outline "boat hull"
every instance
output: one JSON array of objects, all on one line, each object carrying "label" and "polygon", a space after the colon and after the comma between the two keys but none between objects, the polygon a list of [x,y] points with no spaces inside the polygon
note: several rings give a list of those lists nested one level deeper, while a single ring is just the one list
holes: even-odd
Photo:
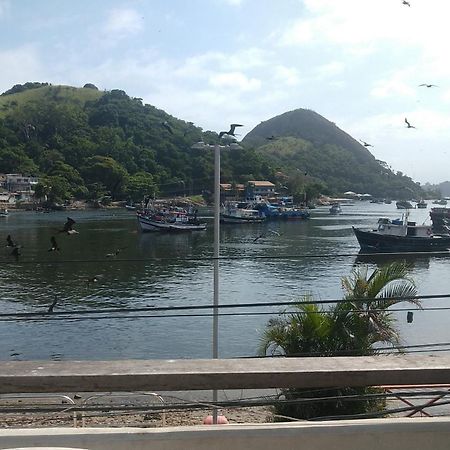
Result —
[{"label": "boat hull", "polygon": [[183,232],[202,231],[206,229],[206,224],[197,224],[189,223],[165,222],[152,219],[152,218],[140,215],[137,215],[139,225],[142,232]]},{"label": "boat hull", "polygon": [[443,251],[450,249],[450,236],[443,236],[415,237],[389,235],[385,235],[372,231],[363,230],[353,227],[353,230],[362,250],[367,251],[390,252],[418,252]]},{"label": "boat hull", "polygon": [[261,223],[261,222],[265,221],[265,217],[262,216],[258,217],[244,217],[225,214],[221,213],[220,216],[220,222],[226,224],[235,224],[256,223]]}]

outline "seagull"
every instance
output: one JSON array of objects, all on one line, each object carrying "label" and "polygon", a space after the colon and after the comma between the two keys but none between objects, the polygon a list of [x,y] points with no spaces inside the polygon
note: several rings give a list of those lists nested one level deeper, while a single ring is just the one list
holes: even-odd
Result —
[{"label": "seagull", "polygon": [[417,86],[421,87],[425,87],[429,88],[434,87],[439,87],[438,85],[423,83]]},{"label": "seagull", "polygon": [[374,146],[360,139],[360,141],[363,145],[365,147],[372,147]]},{"label": "seagull", "polygon": [[60,249],[58,245],[54,236],[53,235],[50,239],[51,243],[51,247],[47,250],[49,251],[47,252],[60,251]]},{"label": "seagull", "polygon": [[416,127],[411,125],[407,119],[408,118],[405,118],[405,122],[407,126],[407,128],[416,128]]},{"label": "seagull", "polygon": [[8,235],[6,239],[7,243],[6,247],[16,247],[16,245],[13,240],[12,241],[11,235]]},{"label": "seagull", "polygon": [[62,229],[57,232],[62,233],[66,233],[69,235],[74,234],[78,234],[78,232],[77,231],[73,229],[73,226],[76,222],[72,219],[69,217],[67,217],[67,220],[65,224],[64,225],[63,229]]},{"label": "seagull", "polygon": [[230,126],[230,130],[227,132],[225,131],[221,131],[219,134],[219,138],[221,138],[225,135],[236,136],[235,133],[235,128],[237,127],[241,127],[244,125],[238,124],[231,124]]},{"label": "seagull", "polygon": [[173,135],[174,134],[172,129],[170,125],[167,121],[162,122],[161,124],[169,133]]},{"label": "seagull", "polygon": [[407,0],[403,0],[402,3],[402,4],[407,6],[410,7],[411,6],[409,2]]},{"label": "seagull", "polygon": [[48,313],[50,314],[53,313],[53,310],[56,305],[58,301],[58,297],[55,295],[54,299],[52,303],[48,308],[47,314]]}]

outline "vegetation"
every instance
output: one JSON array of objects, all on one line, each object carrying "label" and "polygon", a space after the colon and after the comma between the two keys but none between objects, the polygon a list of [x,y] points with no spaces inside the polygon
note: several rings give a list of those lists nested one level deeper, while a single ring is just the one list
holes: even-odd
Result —
[{"label": "vegetation", "polygon": [[[404,301],[420,306],[418,301],[407,298],[416,295],[416,289],[414,281],[408,277],[408,266],[404,263],[396,262],[376,269],[369,275],[367,268],[358,268],[348,277],[342,278],[342,286],[345,294],[343,300],[326,309],[314,304],[309,296],[305,298],[306,302],[297,304],[294,312],[285,312],[282,318],[271,319],[261,339],[260,354],[279,354],[287,357],[298,356],[365,356],[378,354],[377,348],[380,344],[398,346],[399,338],[394,319],[388,308]],[[282,396],[287,400],[298,400],[304,398],[336,397],[332,400],[297,403],[280,403],[275,407],[279,415],[307,419],[332,416],[354,414],[379,410],[383,407],[383,401],[368,397],[351,401],[339,400],[343,395],[362,395],[378,392],[372,388],[342,388],[309,391],[294,389],[282,390]]]},{"label": "vegetation", "polygon": [[297,169],[306,174],[304,182],[305,186],[321,183],[324,187],[322,193],[339,194],[350,190],[359,193],[369,193],[377,197],[387,197],[401,199],[424,196],[421,187],[410,178],[400,172],[394,173],[385,162],[377,160],[366,148],[331,122],[313,111],[302,109],[298,109],[275,117],[258,125],[243,140],[244,145],[255,148],[268,158],[270,164],[278,170],[292,177]]},{"label": "vegetation", "polygon": [[[191,149],[192,144],[200,140],[210,143],[219,143],[217,133],[203,130],[192,123],[180,120],[119,90],[103,92],[90,82],[79,88],[34,82],[16,86],[0,95],[0,171],[9,173],[16,172],[43,177],[39,195],[48,190],[59,193],[51,197],[60,199],[79,198],[96,199],[104,195],[117,199],[139,200],[140,195],[198,195],[205,191],[213,191],[213,154],[207,150]],[[337,193],[351,190],[401,198],[420,191],[420,187],[403,174],[391,172],[389,168],[377,161],[365,148],[325,119],[312,111],[298,110],[274,118],[256,127],[243,141],[244,149],[222,152],[221,177],[223,182],[242,183],[252,179],[267,179],[276,183],[279,189],[289,188],[298,201],[308,200],[322,193]],[[268,142],[265,138],[272,135],[281,136],[278,140]],[[58,177],[66,178],[64,185]]]}]

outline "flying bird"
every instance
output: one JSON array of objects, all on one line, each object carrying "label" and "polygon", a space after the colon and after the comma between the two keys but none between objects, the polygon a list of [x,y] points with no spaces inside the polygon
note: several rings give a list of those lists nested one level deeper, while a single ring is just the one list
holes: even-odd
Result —
[{"label": "flying bird", "polygon": [[409,2],[407,0],[403,0],[402,3],[402,4],[407,6],[410,7],[411,6]]},{"label": "flying bird", "polygon": [[405,120],[405,121],[407,128],[416,128],[416,127],[411,125],[407,119],[406,117]]},{"label": "flying bird", "polygon": [[278,232],[274,230],[267,230],[267,231],[262,233],[253,240],[253,243],[257,242],[260,239],[266,237],[268,233],[271,233],[277,236],[281,236],[282,235]]},{"label": "flying bird", "polygon": [[237,127],[241,127],[244,125],[238,124],[232,124],[230,125],[230,129],[227,133],[227,131],[221,131],[219,134],[219,138],[221,138],[225,135],[233,136],[237,136],[235,134],[235,128]]},{"label": "flying bird", "polygon": [[417,86],[421,87],[425,87],[430,88],[435,87],[439,87],[438,85],[423,83]]},{"label": "flying bird", "polygon": [[61,233],[65,233],[69,235],[74,234],[78,234],[78,231],[74,230],[73,227],[73,226],[76,222],[72,219],[69,217],[67,217],[67,220],[65,224],[64,225],[63,229],[62,229],[57,232]]},{"label": "flying bird", "polygon": [[60,249],[58,245],[54,236],[53,235],[50,239],[51,243],[51,247],[47,250],[49,251],[47,252],[60,251]]},{"label": "flying bird", "polygon": [[169,133],[173,135],[174,134],[172,129],[170,125],[167,121],[162,122],[161,124]]},{"label": "flying bird", "polygon": [[47,314],[48,313],[50,314],[53,313],[53,310],[56,305],[58,301],[58,297],[55,295],[54,299],[52,303],[48,308]]},{"label": "flying bird", "polygon": [[360,141],[363,145],[365,147],[372,147],[374,146],[360,139]]}]

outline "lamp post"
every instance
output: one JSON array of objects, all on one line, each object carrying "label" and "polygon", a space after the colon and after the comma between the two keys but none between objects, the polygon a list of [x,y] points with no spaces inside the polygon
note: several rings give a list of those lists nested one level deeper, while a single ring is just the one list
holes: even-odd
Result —
[{"label": "lamp post", "polygon": [[[219,292],[219,268],[220,246],[220,149],[241,149],[242,147],[237,144],[233,137],[233,142],[225,145],[215,144],[206,144],[202,141],[192,145],[193,149],[214,149],[214,236],[213,253],[214,265],[213,288],[213,326],[212,349],[212,355],[213,359],[218,359],[218,336],[219,326],[218,322]],[[218,413],[217,408],[213,408],[213,423],[217,425],[217,417]],[[213,390],[213,403],[216,404],[218,400],[218,390]],[[229,140],[233,136],[225,135]]]}]

